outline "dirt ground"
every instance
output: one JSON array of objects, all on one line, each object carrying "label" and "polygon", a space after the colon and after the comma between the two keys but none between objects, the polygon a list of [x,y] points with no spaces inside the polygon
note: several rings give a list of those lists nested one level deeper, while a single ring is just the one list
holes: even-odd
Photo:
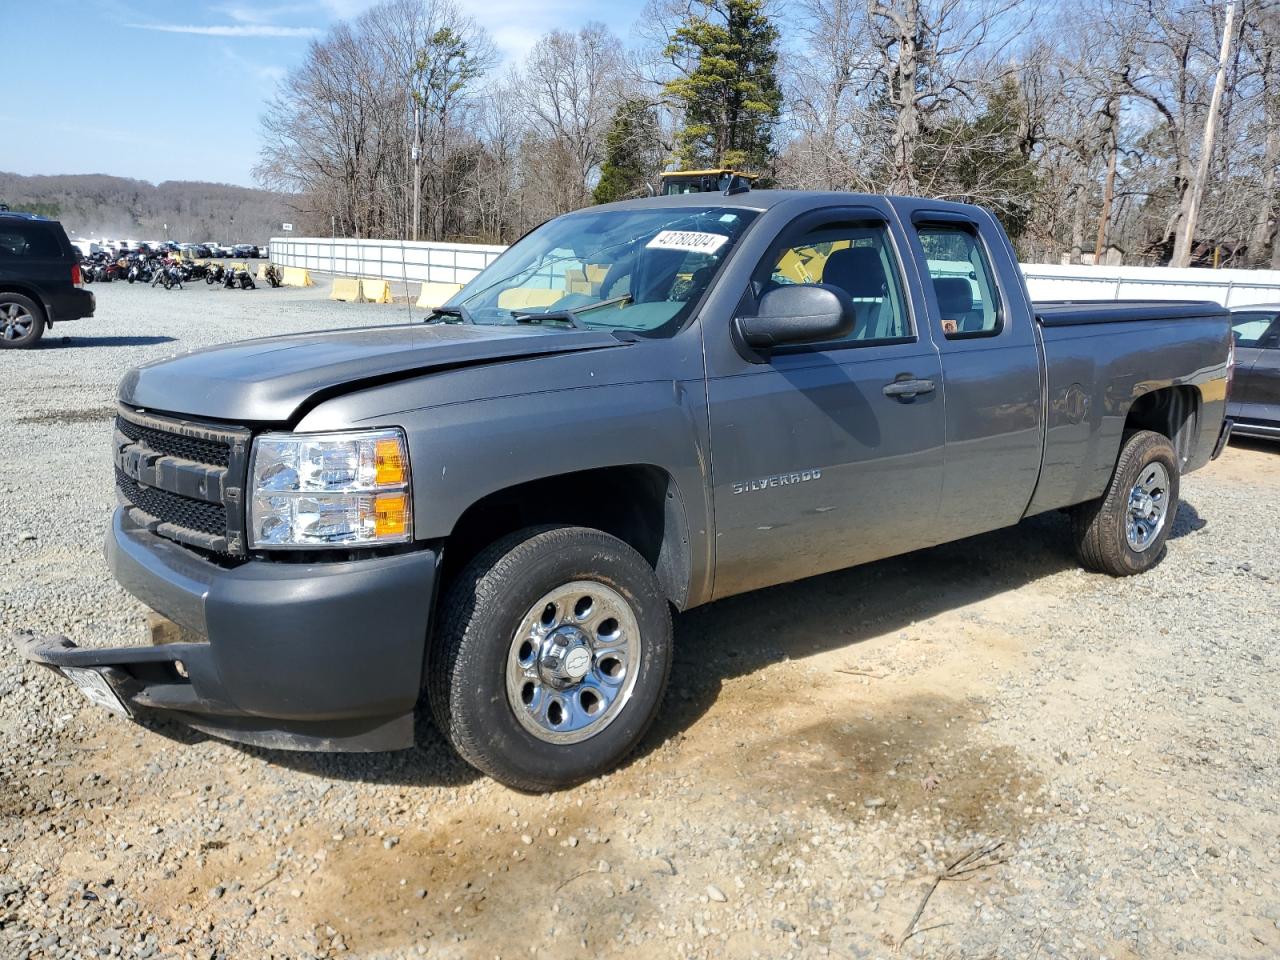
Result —
[{"label": "dirt ground", "polygon": [[[616,773],[562,794],[523,796],[480,777],[452,756],[422,717],[419,748],[398,755],[324,756],[242,748],[175,729],[143,730],[77,700],[71,686],[0,651],[0,956],[359,957],[931,957],[1280,957],[1280,775],[1275,698],[1280,447],[1240,441],[1208,468],[1187,478],[1168,556],[1155,573],[1123,582],[1081,572],[1070,554],[1064,517],[1054,514],[978,538],[714,604],[679,617],[670,700],[640,753]],[[125,616],[99,612],[123,600],[104,585],[101,560],[75,541],[27,541],[10,529],[0,543],[0,632],[45,627],[115,637]],[[109,406],[87,403],[85,415],[32,426],[70,446],[105,429]],[[0,473],[0,486],[23,492],[12,474]]]}]

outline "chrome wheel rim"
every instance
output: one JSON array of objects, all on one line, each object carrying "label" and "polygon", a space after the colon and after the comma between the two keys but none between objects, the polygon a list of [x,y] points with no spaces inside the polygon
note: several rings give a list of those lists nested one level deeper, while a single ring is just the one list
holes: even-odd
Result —
[{"label": "chrome wheel rim", "polygon": [[1143,467],[1128,496],[1126,524],[1126,536],[1129,547],[1136,552],[1144,552],[1156,542],[1166,523],[1169,505],[1170,477],[1162,462],[1152,462]]},{"label": "chrome wheel rim", "polygon": [[9,302],[0,305],[0,338],[10,341],[22,340],[29,335],[34,323],[34,318],[24,307],[17,303]]},{"label": "chrome wheel rim", "polygon": [[629,603],[614,588],[595,581],[578,580],[551,590],[530,607],[514,633],[507,659],[506,686],[510,707],[523,728],[541,741],[558,744],[575,744],[598,734],[618,716],[628,701],[635,686],[642,646],[638,620]]}]

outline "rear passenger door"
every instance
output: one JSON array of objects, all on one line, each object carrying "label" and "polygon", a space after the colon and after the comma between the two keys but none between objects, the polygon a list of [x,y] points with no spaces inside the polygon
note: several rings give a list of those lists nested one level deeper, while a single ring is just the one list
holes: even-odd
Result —
[{"label": "rear passenger door", "polygon": [[939,350],[946,395],[944,479],[936,543],[1015,524],[1022,518],[1038,480],[1042,448],[1042,391],[1039,353],[1022,283],[1011,248],[993,226],[953,211],[924,209],[915,210],[910,225],[918,263],[923,266],[930,327]]},{"label": "rear passenger door", "polygon": [[932,541],[941,488],[943,410],[939,356],[928,335],[919,330],[910,305],[919,295],[901,265],[902,236],[877,209],[863,208],[809,213],[785,228],[757,266],[738,313],[750,316],[764,291],[783,284],[827,283],[843,288],[855,302],[856,324],[845,340],[778,348],[762,363],[754,363],[733,351],[708,350],[708,393],[716,533],[716,597],[792,580],[915,549]]}]

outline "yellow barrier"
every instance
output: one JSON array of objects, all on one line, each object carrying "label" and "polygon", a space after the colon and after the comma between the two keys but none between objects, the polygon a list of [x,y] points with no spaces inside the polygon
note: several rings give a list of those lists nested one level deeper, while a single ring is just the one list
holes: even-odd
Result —
[{"label": "yellow barrier", "polygon": [[314,286],[315,284],[307,269],[295,267],[284,267],[283,272],[282,284],[287,286],[306,287]]},{"label": "yellow barrier", "polygon": [[362,279],[361,284],[361,295],[363,300],[375,303],[393,303],[389,282],[385,280]]},{"label": "yellow barrier", "polygon": [[335,278],[329,298],[335,300],[349,302],[363,302],[360,279],[355,278]]},{"label": "yellow barrier", "polygon": [[515,309],[523,309],[550,306],[564,297],[565,292],[561,290],[542,288],[516,288],[503,291],[499,295],[497,304],[500,308],[508,310]]},{"label": "yellow barrier", "polygon": [[267,280],[266,273],[268,266],[266,263],[261,263],[258,267],[256,278],[257,280],[265,282]]},{"label": "yellow barrier", "polygon": [[435,282],[423,282],[420,293],[415,306],[426,309],[434,309],[442,305],[461,289],[461,284]]}]

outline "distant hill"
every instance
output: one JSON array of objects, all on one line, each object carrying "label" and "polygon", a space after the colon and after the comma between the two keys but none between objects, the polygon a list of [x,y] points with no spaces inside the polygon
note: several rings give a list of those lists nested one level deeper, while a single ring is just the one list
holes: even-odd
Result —
[{"label": "distant hill", "polygon": [[276,193],[225,184],[193,181],[167,181],[157,185],[150,182],[97,174],[75,175],[25,176],[0,171],[0,201],[17,210],[41,214],[61,220],[72,238],[78,236],[144,240],[165,238],[164,224],[168,223],[168,237],[179,241],[262,242],[280,233],[280,223],[291,219],[286,197]]}]

